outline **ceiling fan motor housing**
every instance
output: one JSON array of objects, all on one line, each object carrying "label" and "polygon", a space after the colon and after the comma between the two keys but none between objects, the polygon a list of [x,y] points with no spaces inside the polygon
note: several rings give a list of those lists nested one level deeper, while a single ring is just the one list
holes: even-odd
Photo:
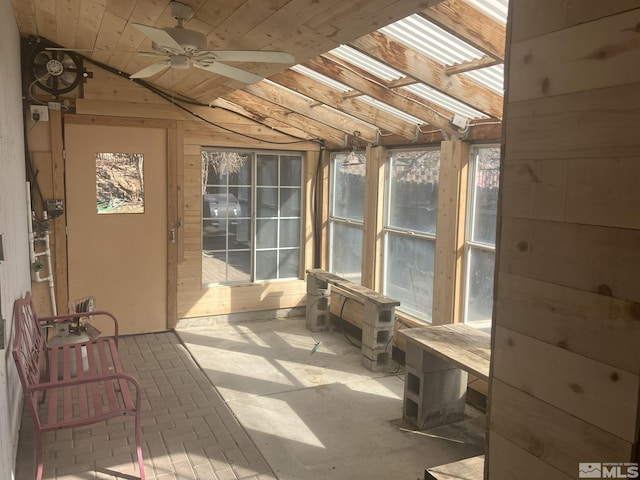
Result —
[{"label": "ceiling fan motor housing", "polygon": [[190,30],[178,27],[171,28],[163,28],[176,42],[180,44],[187,53],[194,54],[207,49],[207,37],[202,33],[194,30]]}]

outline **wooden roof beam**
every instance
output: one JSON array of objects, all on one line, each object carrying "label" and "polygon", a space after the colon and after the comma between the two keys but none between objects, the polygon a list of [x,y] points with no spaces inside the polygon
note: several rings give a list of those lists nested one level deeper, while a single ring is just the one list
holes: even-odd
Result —
[{"label": "wooden roof beam", "polygon": [[496,93],[463,76],[451,76],[447,75],[445,66],[425,55],[410,49],[405,45],[378,31],[364,36],[354,41],[350,45],[410,76],[494,118],[501,118],[502,114],[503,98]]},{"label": "wooden roof beam", "polygon": [[[362,77],[360,74],[345,68],[323,57],[317,57],[305,63],[305,66],[348,86],[360,93],[374,98],[397,109],[420,119],[429,124],[433,127],[444,131],[451,136],[458,134],[457,128],[453,127],[449,119],[453,117],[452,112],[447,115],[442,115],[437,111],[415,102],[378,83]],[[346,94],[342,98],[352,97],[353,95]]]},{"label": "wooden roof beam", "polygon": [[[264,100],[246,92],[238,90],[227,94],[223,100],[237,105],[242,109],[264,118],[270,117],[281,122],[307,132],[311,135],[325,140],[329,146],[333,146],[333,148],[345,148],[347,145],[347,133],[335,128],[329,127],[323,124],[291,111],[277,104]],[[212,101],[212,105],[217,105],[220,99]]]},{"label": "wooden roof beam", "polygon": [[417,125],[385,112],[376,107],[358,99],[343,98],[343,93],[328,87],[324,84],[300,73],[291,70],[271,76],[270,80],[280,84],[342,112],[369,124],[376,125],[381,128],[410,140],[416,140]]},{"label": "wooden roof beam", "polygon": [[257,97],[285,108],[298,114],[306,117],[333,129],[337,129],[351,135],[356,130],[361,132],[362,139],[367,142],[373,144],[377,143],[379,133],[377,129],[371,125],[356,120],[350,117],[323,107],[322,104],[318,104],[303,97],[287,90],[263,81],[246,87],[244,91],[248,92]]},{"label": "wooden roof beam", "polygon": [[506,27],[462,0],[446,0],[422,11],[421,15],[445,30],[498,61],[503,62],[505,55]]}]

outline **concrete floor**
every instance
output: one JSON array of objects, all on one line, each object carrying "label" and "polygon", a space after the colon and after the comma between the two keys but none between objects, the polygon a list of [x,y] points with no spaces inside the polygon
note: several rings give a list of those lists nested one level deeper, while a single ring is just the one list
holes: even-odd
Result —
[{"label": "concrete floor", "polygon": [[[402,423],[403,372],[373,373],[361,366],[359,349],[350,344],[340,332],[313,334],[306,330],[303,317],[208,326],[191,326],[171,332],[121,337],[119,351],[125,370],[139,378],[143,393],[142,442],[147,478],[159,480],[326,480],[410,480],[423,479],[425,469],[483,453],[484,415],[470,408],[463,422],[418,433]],[[45,434],[45,480],[138,479],[132,420],[120,418],[85,427]],[[35,479],[35,438],[31,418],[24,412],[18,449],[16,480]],[[315,353],[310,354],[317,341],[322,341]]]},{"label": "concrete floor", "polygon": [[[219,392],[278,478],[282,480],[309,480],[422,479],[425,468],[448,463],[484,453],[484,415],[469,407],[467,418],[462,422],[417,433],[402,421],[403,374],[401,370],[374,374],[360,365],[360,350],[351,344],[340,331],[311,334],[305,327],[303,318],[293,318],[185,328],[177,331],[184,344]],[[322,342],[315,353],[310,353],[318,340]]]}]

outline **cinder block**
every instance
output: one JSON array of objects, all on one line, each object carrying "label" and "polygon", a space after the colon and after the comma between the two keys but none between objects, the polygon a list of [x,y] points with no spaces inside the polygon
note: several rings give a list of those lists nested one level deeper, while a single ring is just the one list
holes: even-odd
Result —
[{"label": "cinder block", "polygon": [[459,369],[452,369],[433,372],[421,372],[405,365],[405,389],[403,403],[403,419],[421,430],[459,421],[464,418],[464,412],[467,381],[467,373]]},{"label": "cinder block", "polygon": [[307,294],[329,296],[331,288],[331,285],[326,281],[319,279],[314,275],[310,273],[307,277]]},{"label": "cinder block", "polygon": [[409,340],[406,345],[405,364],[420,372],[427,372],[445,370],[455,368],[452,364],[425,350]]},{"label": "cinder block", "polygon": [[362,365],[372,371],[385,371],[389,370],[392,363],[391,354],[391,348],[387,349],[384,347],[372,348],[363,344],[362,347]]},{"label": "cinder block", "polygon": [[330,305],[328,296],[307,294],[306,317],[306,328],[312,332],[325,331],[329,329],[329,325],[330,313],[329,309]]},{"label": "cinder block", "polygon": [[364,305],[363,320],[363,324],[366,324],[374,326],[393,326],[395,322],[395,307],[391,306],[387,307],[381,307],[372,302],[365,300]]},{"label": "cinder block", "polygon": [[367,324],[363,324],[362,329],[362,344],[374,348],[385,347],[389,346],[394,333],[393,325],[379,326],[374,326]]}]

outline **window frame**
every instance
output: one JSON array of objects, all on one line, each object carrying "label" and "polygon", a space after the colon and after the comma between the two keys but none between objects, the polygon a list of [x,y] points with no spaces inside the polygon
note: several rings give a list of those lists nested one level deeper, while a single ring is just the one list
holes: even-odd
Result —
[{"label": "window frame", "polygon": [[[304,151],[284,151],[257,149],[250,149],[220,148],[213,146],[202,147],[202,152],[226,152],[247,155],[250,166],[251,178],[250,185],[232,185],[244,188],[249,187],[251,196],[251,213],[247,216],[251,230],[249,247],[245,249],[230,249],[227,240],[226,249],[205,249],[203,242],[203,233],[201,229],[201,252],[208,252],[225,253],[225,280],[217,282],[205,282],[202,274],[201,281],[202,288],[211,288],[223,286],[251,285],[264,283],[297,280],[301,279],[304,262],[304,238],[305,180],[306,156]],[[229,255],[234,252],[249,251],[249,260],[250,268],[248,280],[229,280],[228,274],[229,264]],[[258,185],[258,160],[260,155],[271,156],[276,156],[276,186]],[[275,188],[277,193],[277,215],[273,217],[260,217],[258,210],[258,192],[260,188]],[[258,222],[262,219],[277,219],[276,247],[258,247]],[[298,185],[282,185],[281,170],[281,163],[282,157],[298,157],[300,164],[300,176]],[[276,278],[265,279],[257,278],[257,272],[258,252],[276,251]],[[282,188],[290,190],[299,190],[299,217],[281,216],[281,193]],[[280,246],[281,233],[280,228],[281,220],[297,219],[299,223],[298,246],[294,247],[289,246],[285,247]],[[280,277],[280,252],[286,250],[298,250],[298,271],[296,276]],[[229,194],[230,185],[227,177],[227,183],[223,185],[209,184],[202,178],[203,188],[202,199],[208,187],[226,187],[226,193]],[[200,225],[205,220],[204,212],[202,212]]]}]

